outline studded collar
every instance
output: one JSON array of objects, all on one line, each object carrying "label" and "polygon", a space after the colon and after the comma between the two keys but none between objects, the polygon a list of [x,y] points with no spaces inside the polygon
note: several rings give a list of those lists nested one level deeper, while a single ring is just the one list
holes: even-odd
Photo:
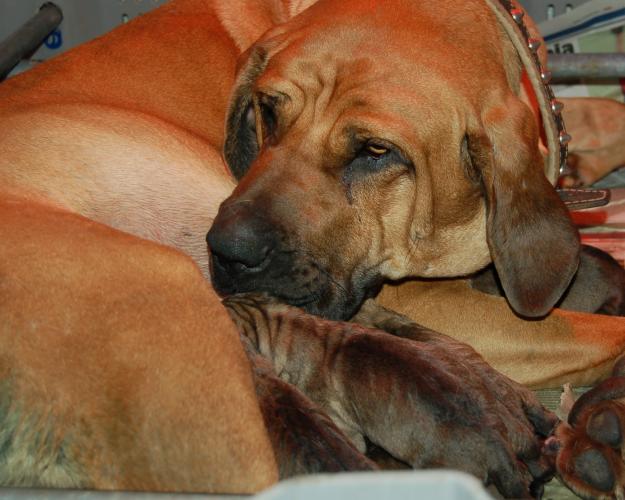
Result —
[{"label": "studded collar", "polygon": [[572,137],[566,131],[565,125],[561,113],[563,104],[556,99],[550,86],[551,74],[547,68],[542,67],[537,52],[541,44],[540,40],[531,37],[524,21],[524,12],[510,0],[485,0],[494,12],[516,49],[522,61],[531,82],[538,101],[547,142],[548,157],[545,174],[554,185],[566,166],[567,146]]}]

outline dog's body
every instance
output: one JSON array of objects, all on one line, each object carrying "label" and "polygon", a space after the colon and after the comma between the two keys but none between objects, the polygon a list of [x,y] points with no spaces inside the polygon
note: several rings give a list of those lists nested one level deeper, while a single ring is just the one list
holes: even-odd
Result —
[{"label": "dog's body", "polygon": [[[223,118],[239,51],[229,37],[209,3],[199,1],[166,8],[159,33],[162,37],[159,48],[151,17],[141,19],[112,36],[97,40],[17,78],[4,83],[2,89],[2,174],[4,191],[62,208],[129,233],[179,248],[192,257],[207,275],[206,246],[202,235],[194,227],[209,227],[219,202],[231,191],[234,185],[221,167],[220,150],[223,139]],[[190,54],[194,43],[207,47],[201,54]],[[200,78],[216,71],[221,75],[208,83]],[[151,63],[157,50],[161,71]],[[193,17],[205,7],[208,12],[197,19]],[[176,37],[176,44],[172,45],[167,37]]]},{"label": "dog's body", "polygon": [[[536,447],[536,435],[544,436],[550,433],[555,421],[554,416],[542,408],[533,394],[495,371],[471,348],[441,334],[418,326],[369,302],[356,319],[370,327],[380,327],[384,330],[367,329],[358,324],[327,321],[305,314],[301,310],[262,298],[234,296],[225,301],[241,331],[260,353],[269,359],[280,376],[310,396],[345,432],[364,454],[368,442],[382,447],[396,459],[414,468],[446,467],[466,471],[496,487],[506,497],[525,497],[549,477],[550,466]],[[257,328],[267,321],[269,327]],[[502,420],[498,415],[509,415]]]},{"label": "dog's body", "polygon": [[[168,248],[154,245],[75,215],[22,200],[3,198],[0,208],[2,220],[1,278],[0,295],[2,318],[0,341],[2,381],[0,480],[3,485],[77,488],[252,492],[267,486],[277,478],[273,455],[256,400],[250,374],[233,325],[223,313],[221,304],[191,260]],[[218,383],[224,392],[211,390]]]},{"label": "dog's body", "polygon": [[[0,149],[2,258],[0,271],[2,366],[2,483],[16,485],[233,492],[257,492],[278,478],[271,446],[256,399],[252,378],[234,326],[206,280],[206,249],[203,236],[221,200],[234,186],[221,164],[219,149],[223,138],[223,116],[239,50],[223,27],[209,2],[191,0],[172,4],[113,33],[2,84]],[[125,232],[180,248],[196,262],[174,250],[140,239]]]},{"label": "dog's body", "polygon": [[[239,54],[274,24],[283,23],[306,7],[305,3],[178,0],[106,36],[0,86],[0,175],[3,183],[2,216],[3,259],[1,272],[3,371],[8,405],[4,455],[8,483],[168,490],[256,491],[277,478],[274,457],[256,400],[248,365],[226,312],[189,257],[141,238],[172,246],[189,255],[208,277],[207,255],[203,239],[220,203],[235,185],[219,158],[227,103]],[[465,328],[483,335],[486,353],[496,357],[510,346],[501,327],[512,322],[521,333],[517,347],[494,361],[520,381],[548,384],[578,374],[576,381],[590,382],[607,373],[625,343],[625,334],[620,321],[558,312],[543,322],[527,323],[515,317],[502,299],[480,296],[472,311],[495,319],[487,329],[482,318],[461,322]],[[404,212],[412,236],[421,237],[437,226],[449,226],[403,264],[411,250],[395,257],[387,277],[398,278],[419,260],[425,275],[452,275],[477,269],[490,258],[482,228],[485,212],[477,189],[451,170],[420,181],[450,196],[450,202],[436,209],[437,218],[425,223]],[[318,188],[314,185],[291,185],[282,193],[296,205],[283,206],[285,218],[301,232],[323,223],[324,213],[305,208],[301,196]],[[334,14],[366,24],[371,12],[347,2],[339,9],[317,10],[298,21],[302,36],[316,36]],[[520,350],[531,350],[549,334],[564,348],[572,344],[589,353],[575,362],[560,359],[553,363],[518,358]],[[329,247],[366,260],[346,220],[328,223]],[[448,292],[407,312],[413,317],[438,303],[444,312],[428,310],[434,320],[455,321],[444,307],[458,296]],[[41,433],[51,443],[34,469],[21,454]],[[436,132],[453,133],[441,122],[421,138],[441,146],[427,161],[442,161],[448,150]],[[407,310],[421,297],[408,285],[387,301]],[[516,397],[511,398],[514,416],[493,415],[503,425],[529,425]],[[356,200],[364,192],[356,170],[344,183]],[[332,273],[349,274],[344,257],[338,254],[328,267]],[[69,466],[40,475],[40,471],[61,457],[68,458]],[[339,51],[309,50],[313,61],[318,56],[352,58]],[[343,194],[330,189],[319,208],[331,207]],[[436,197],[425,193],[415,203],[430,212]],[[459,232],[452,226],[468,199],[472,200]],[[495,56],[492,69],[501,78],[500,49],[483,47]],[[391,249],[405,236],[389,230],[384,243]],[[566,285],[566,275],[544,290],[547,296]],[[400,30],[405,20],[398,11],[387,24]],[[331,238],[342,231],[349,241],[334,248]],[[528,175],[545,189],[540,158],[541,168]],[[563,275],[570,273],[573,250],[564,256]],[[479,401],[488,406],[497,395],[484,390]],[[519,131],[537,143],[535,125]],[[480,21],[496,26],[491,17],[478,8]],[[571,241],[571,228],[562,223],[560,235]],[[454,68],[443,67],[438,73],[453,80]],[[449,175],[464,187],[444,186]],[[340,29],[329,37],[333,44],[345,34]],[[354,458],[351,467],[367,468],[369,464]],[[398,99],[395,111],[410,112]],[[481,380],[488,370],[466,376]],[[516,471],[527,489],[527,473]],[[505,43],[502,50],[512,57],[515,51]],[[519,297],[524,306],[543,308]],[[236,16],[248,11],[251,23]],[[398,192],[388,189],[389,205]],[[489,28],[489,34],[500,38],[498,28]],[[529,113],[514,103],[520,117]],[[440,244],[449,254],[436,256]],[[410,183],[402,182],[401,192],[410,190]],[[278,175],[273,189],[285,184]],[[349,445],[342,452],[351,461]],[[592,336],[604,333],[600,344]],[[282,60],[287,67],[293,53]],[[432,76],[423,74],[423,86]],[[347,307],[356,310],[357,299]]]}]

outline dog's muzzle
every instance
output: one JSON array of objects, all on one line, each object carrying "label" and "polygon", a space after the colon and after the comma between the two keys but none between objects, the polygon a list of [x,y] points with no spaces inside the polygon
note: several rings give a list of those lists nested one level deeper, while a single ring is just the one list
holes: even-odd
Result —
[{"label": "dog's muzzle", "polygon": [[310,255],[296,239],[266,215],[266,211],[251,202],[225,201],[206,236],[211,262],[211,277],[213,286],[220,295],[225,296],[241,293],[264,292],[286,303],[303,308],[310,313],[333,319],[346,319],[353,314],[363,299],[365,290],[369,287],[339,282],[341,278],[335,277]]},{"label": "dog's muzzle", "polygon": [[324,292],[325,283],[314,262],[297,250],[280,227],[269,219],[256,205],[245,202],[224,203],[206,237],[211,257],[211,274],[213,285],[217,292],[222,295],[251,292],[266,292],[291,304],[304,307],[309,304],[317,301]]}]

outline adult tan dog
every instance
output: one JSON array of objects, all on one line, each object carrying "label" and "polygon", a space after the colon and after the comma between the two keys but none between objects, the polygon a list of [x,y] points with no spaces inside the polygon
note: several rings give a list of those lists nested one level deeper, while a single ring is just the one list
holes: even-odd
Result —
[{"label": "adult tan dog", "polygon": [[[135,237],[142,237],[176,247],[191,256],[207,274],[207,258],[202,240],[216,207],[234,185],[220,163],[218,148],[224,138],[221,125],[237,56],[267,28],[286,20],[306,5],[178,0],[154,13],[34,71],[3,84],[0,145],[2,176],[2,366],[5,421],[3,426],[4,482],[15,484],[170,490],[255,491],[274,481],[277,473],[273,454],[252,387],[252,379],[232,324],[192,261],[173,250]],[[499,482],[507,493],[526,493],[531,474],[513,458],[522,453],[530,464],[537,452],[524,404],[528,395],[511,383],[510,400],[486,388],[500,377],[482,363],[477,374],[463,365],[463,383],[480,388],[472,404],[501,409],[491,413],[502,457],[483,464],[482,477]],[[443,378],[454,374],[453,363],[432,365]],[[518,427],[524,437],[511,439],[507,431]],[[372,396],[361,388],[356,401]],[[510,476],[500,477],[502,464]]]},{"label": "adult tan dog", "polygon": [[[301,16],[269,33],[254,46],[230,111],[226,158],[237,177],[250,170],[222,209],[208,237],[213,255],[214,282],[221,291],[264,289],[286,300],[311,302],[310,310],[336,319],[353,315],[367,293],[383,280],[418,276],[432,278],[468,275],[493,260],[512,308],[526,316],[542,316],[551,309],[567,287],[577,267],[578,237],[566,210],[545,176],[535,117],[517,95],[521,86],[521,69],[516,51],[483,1],[465,5],[466,13],[448,20],[451,4],[431,6],[400,5],[397,10],[372,3],[349,2],[338,5],[319,1]],[[302,276],[288,284],[272,277],[293,269]],[[369,57],[380,46],[388,47],[382,64]],[[433,34],[454,31],[453,47]],[[466,24],[489,26],[480,38]],[[450,78],[450,73],[461,68],[465,78]],[[489,74],[489,86],[482,85],[479,75]],[[415,24],[411,30],[401,23],[402,17]],[[403,36],[391,37],[390,30],[399,30]],[[484,55],[477,61],[470,60],[475,53]],[[300,186],[311,186],[303,197]],[[248,119],[256,109],[256,122]]]}]

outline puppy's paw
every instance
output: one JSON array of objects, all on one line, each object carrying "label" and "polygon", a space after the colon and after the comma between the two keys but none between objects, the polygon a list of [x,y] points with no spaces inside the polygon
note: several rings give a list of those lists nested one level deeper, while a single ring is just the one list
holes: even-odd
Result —
[{"label": "puppy's paw", "polygon": [[580,397],[574,404],[568,417],[568,421],[558,425],[553,436],[545,442],[544,453],[554,458],[557,474],[565,485],[582,498],[625,498],[625,465],[624,461],[625,407],[625,376],[613,376]]}]

